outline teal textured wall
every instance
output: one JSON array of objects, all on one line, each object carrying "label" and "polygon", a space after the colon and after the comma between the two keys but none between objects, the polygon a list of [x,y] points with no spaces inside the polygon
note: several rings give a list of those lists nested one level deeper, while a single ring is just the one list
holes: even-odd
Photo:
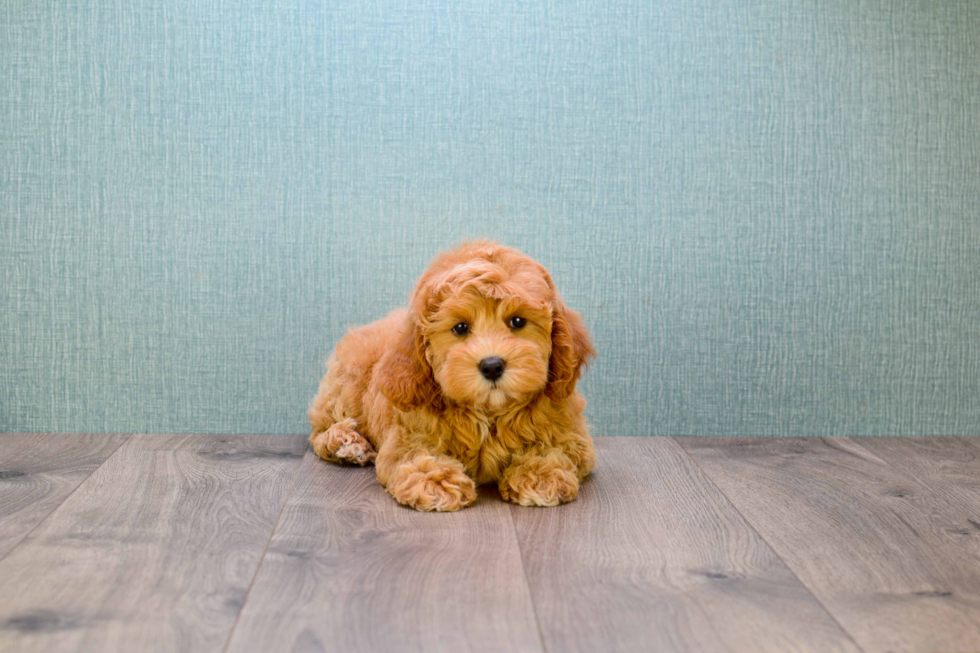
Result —
[{"label": "teal textured wall", "polygon": [[568,303],[584,313],[601,355],[582,384],[597,435],[668,434],[975,434],[980,432],[980,3],[973,1],[612,0],[604,2],[461,0],[266,2],[159,0],[33,1],[0,4],[0,221],[0,431],[305,432],[305,412],[330,349],[347,324],[366,323],[402,303],[430,257],[465,236],[489,236],[523,249],[551,268]]}]

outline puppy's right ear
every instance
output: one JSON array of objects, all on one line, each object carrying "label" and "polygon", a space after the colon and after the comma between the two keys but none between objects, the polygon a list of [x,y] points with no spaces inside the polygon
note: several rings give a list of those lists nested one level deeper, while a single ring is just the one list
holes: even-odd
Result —
[{"label": "puppy's right ear", "polygon": [[409,313],[401,334],[393,347],[385,353],[378,363],[380,375],[380,388],[385,397],[395,406],[403,411],[410,411],[427,406],[438,408],[441,403],[441,391],[434,378],[433,371],[425,356],[425,339],[413,315]]}]

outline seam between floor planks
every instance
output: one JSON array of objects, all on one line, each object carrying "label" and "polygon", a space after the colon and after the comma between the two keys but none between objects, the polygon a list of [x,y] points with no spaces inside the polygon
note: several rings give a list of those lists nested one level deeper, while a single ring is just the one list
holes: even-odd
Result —
[{"label": "seam between floor planks", "polygon": [[66,501],[95,473],[115,454],[126,441],[126,439],[122,439],[116,446],[106,459],[97,466],[93,468],[89,474],[79,481],[73,489],[47,512],[41,520],[25,533],[20,538],[10,549],[0,556],[0,563],[11,554],[40,527],[44,524],[57,509]]},{"label": "seam between floor planks", "polygon": [[977,650],[980,615],[976,563],[980,550],[972,538],[954,541],[945,536],[964,516],[940,494],[863,446],[860,438],[684,438],[682,445],[718,485],[730,489],[728,496],[752,521],[757,531],[771,534],[769,540],[815,597],[819,597],[850,635],[869,652],[900,651]]},{"label": "seam between floor planks", "polygon": [[308,449],[296,481],[229,646],[228,651],[307,650],[392,650],[543,651],[541,633],[532,616],[533,608],[508,508],[492,490],[483,490],[476,506],[454,513],[420,513],[399,505],[380,486],[373,469],[336,465],[323,461]]},{"label": "seam between floor planks", "polygon": [[548,653],[548,649],[541,623],[536,602],[535,600],[527,570],[527,565],[523,548],[519,540],[514,513],[515,506],[510,506],[508,510],[510,523],[514,541],[519,553],[522,573],[525,587],[531,599],[531,607],[535,625],[537,629],[539,639],[543,653]]},{"label": "seam between floor planks", "polygon": [[288,479],[294,478],[307,442],[298,436],[147,435],[128,438],[52,515],[40,529],[0,565],[0,594],[18,597],[16,602],[0,603],[0,649],[31,650],[141,650],[152,640],[156,646],[183,650],[220,649],[241,609],[239,577],[247,569],[252,580],[262,551],[249,550],[255,533],[269,534],[282,507]]},{"label": "seam between floor planks", "polygon": [[6,551],[0,554],[0,563],[10,555],[52,516],[51,515],[97,472],[129,440],[132,434],[76,434],[49,434],[45,433],[35,434],[12,434],[2,433],[0,437],[7,436],[25,436],[36,435],[43,438],[62,435],[68,435],[74,437],[82,437],[86,436],[103,437],[108,441],[114,438],[118,440],[108,456],[90,470],[88,474],[79,480],[69,493],[52,506],[44,516],[26,532]]},{"label": "seam between floor planks", "polygon": [[[221,650],[225,653],[230,645],[235,632],[239,624],[243,612],[250,596],[256,580],[262,567],[270,545],[281,521],[283,513],[295,486],[298,477],[302,468],[302,463],[297,468],[279,511],[275,524],[270,533],[266,544],[249,585],[248,589],[231,628],[224,645]],[[307,449],[302,456],[305,457],[311,448],[307,445]]]},{"label": "seam between floor planks", "polygon": [[796,577],[670,438],[606,438],[596,438],[598,461],[594,479],[584,482],[578,501],[555,508],[537,509],[512,508],[522,546],[524,563],[547,646],[553,651],[774,651],[857,651],[861,650]]},{"label": "seam between floor planks", "polygon": [[728,495],[688,452],[675,437],[671,437],[677,447],[690,462],[701,471],[708,483],[714,487],[734,511],[739,514],[753,532],[771,549],[773,553],[799,582],[822,608],[824,612],[847,636],[858,650],[865,652],[864,648],[860,646],[853,634],[841,623],[820,597],[815,594],[810,586],[796,573],[776,547],[757,529],[755,524],[743,513]]}]

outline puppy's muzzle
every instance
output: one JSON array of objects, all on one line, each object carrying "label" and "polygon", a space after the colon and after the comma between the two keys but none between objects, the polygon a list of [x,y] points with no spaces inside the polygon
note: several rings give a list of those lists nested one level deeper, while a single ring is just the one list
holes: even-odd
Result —
[{"label": "puppy's muzzle", "polygon": [[479,368],[482,375],[488,380],[493,382],[499,379],[503,374],[505,368],[505,364],[504,360],[498,357],[489,357],[480,361]]}]

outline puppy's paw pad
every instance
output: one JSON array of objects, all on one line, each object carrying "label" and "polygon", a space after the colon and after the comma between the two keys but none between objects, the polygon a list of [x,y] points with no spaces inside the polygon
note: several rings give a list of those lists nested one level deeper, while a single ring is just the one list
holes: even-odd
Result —
[{"label": "puppy's paw pad", "polygon": [[461,470],[459,465],[439,461],[431,456],[421,456],[399,466],[389,484],[387,490],[398,502],[421,511],[432,511],[445,512],[458,510],[471,504],[477,499],[477,489],[474,481]]},{"label": "puppy's paw pad", "polygon": [[501,496],[506,500],[522,506],[553,506],[576,500],[579,488],[579,482],[574,472],[562,467],[556,467],[539,464],[524,464],[512,472],[505,474],[499,485]]},{"label": "puppy's paw pad", "polygon": [[355,431],[356,423],[354,419],[348,418],[333,425],[324,432],[314,435],[311,439],[311,443],[316,454],[325,460],[363,465],[372,462],[376,456],[376,451],[369,441]]}]

